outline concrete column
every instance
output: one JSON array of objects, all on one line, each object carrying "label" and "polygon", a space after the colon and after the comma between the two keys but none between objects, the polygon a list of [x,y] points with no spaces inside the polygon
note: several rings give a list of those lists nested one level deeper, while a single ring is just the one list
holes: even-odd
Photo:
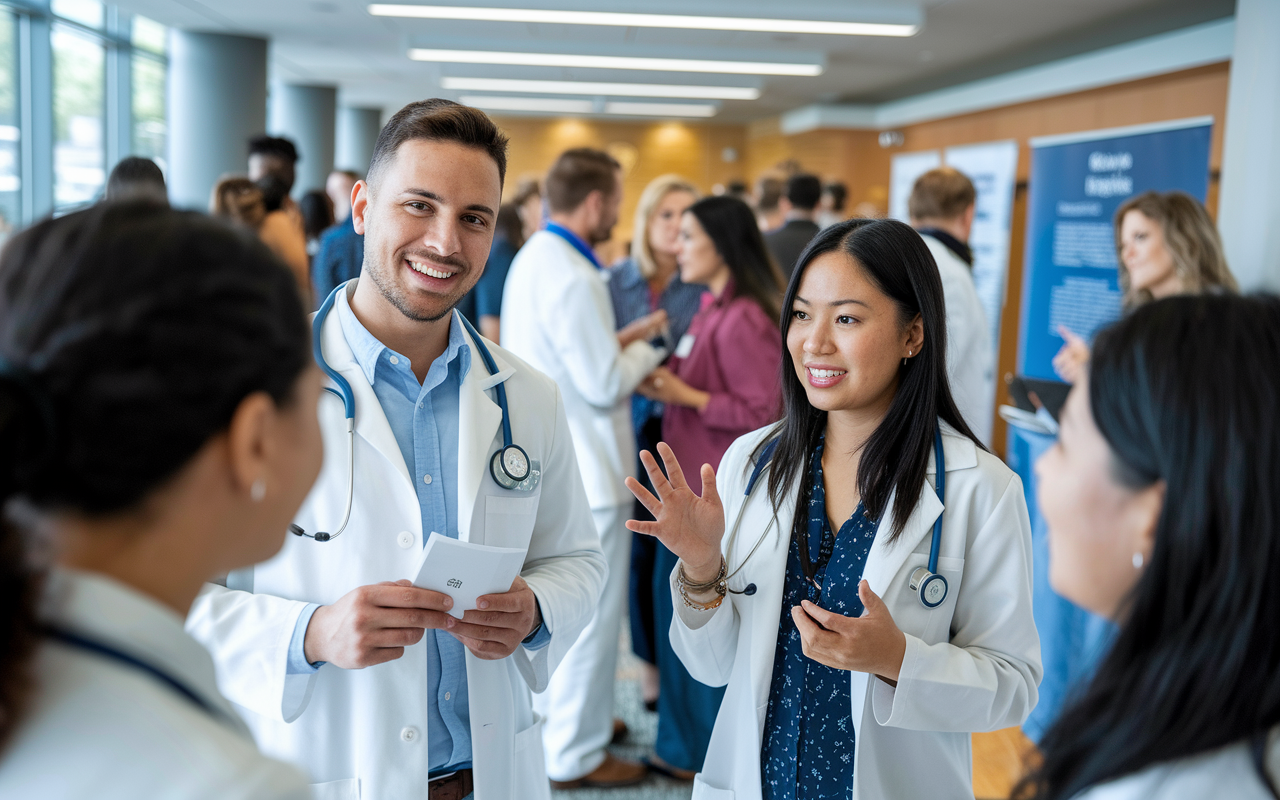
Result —
[{"label": "concrete column", "polygon": [[266,131],[267,39],[173,30],[170,36],[168,91],[169,127],[169,195],[174,206],[207,210],[213,185],[224,173],[247,173],[247,140]]},{"label": "concrete column", "polygon": [[1231,69],[1224,143],[1218,222],[1230,267],[1244,290],[1280,290],[1280,103],[1280,48],[1276,48],[1275,35],[1280,29],[1280,3],[1275,0],[1238,0],[1235,21],[1235,41]]},{"label": "concrete column", "polygon": [[292,84],[277,84],[272,86],[271,101],[271,134],[288,138],[296,144],[299,154],[293,196],[298,199],[308,190],[316,189],[323,190],[327,176],[334,166],[334,150],[337,91],[335,87]]},{"label": "concrete column", "polygon": [[367,171],[377,137],[381,130],[382,109],[374,108],[356,108],[343,106],[339,109],[337,135],[337,156],[335,162],[336,168],[353,170],[363,176]]}]

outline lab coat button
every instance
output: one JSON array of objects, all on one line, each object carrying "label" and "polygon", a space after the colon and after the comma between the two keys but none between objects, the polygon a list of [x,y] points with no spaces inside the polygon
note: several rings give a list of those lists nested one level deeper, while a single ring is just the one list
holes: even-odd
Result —
[{"label": "lab coat button", "polygon": [[408,549],[415,543],[415,537],[411,532],[403,531],[397,535],[397,542],[401,548]]},{"label": "lab coat button", "polygon": [[403,741],[408,742],[413,742],[418,738],[419,732],[415,727],[410,726],[402,729],[400,736]]}]

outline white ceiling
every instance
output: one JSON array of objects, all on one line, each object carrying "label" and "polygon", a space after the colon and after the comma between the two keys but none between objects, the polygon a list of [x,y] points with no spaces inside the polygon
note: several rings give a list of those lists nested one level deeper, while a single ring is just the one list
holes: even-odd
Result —
[{"label": "white ceiling", "polygon": [[[877,0],[873,5],[834,0],[797,0],[785,4],[787,16],[809,19],[923,17],[921,32],[909,38],[829,36],[466,21],[414,20],[370,16],[364,0],[115,0],[119,6],[171,26],[196,30],[260,35],[270,39],[272,80],[339,86],[341,104],[393,110],[410,101],[431,96],[455,97],[462,93],[440,90],[440,77],[448,76],[749,86],[763,90],[759,101],[723,101],[716,120],[742,123],[814,103],[878,101],[961,82],[1225,16],[1234,12],[1234,0]],[[780,77],[623,70],[424,63],[407,58],[410,46],[734,60],[824,60],[827,70],[818,77]],[[778,0],[484,0],[473,5],[770,17],[779,15]],[[432,0],[438,4],[462,4],[467,0]]]}]

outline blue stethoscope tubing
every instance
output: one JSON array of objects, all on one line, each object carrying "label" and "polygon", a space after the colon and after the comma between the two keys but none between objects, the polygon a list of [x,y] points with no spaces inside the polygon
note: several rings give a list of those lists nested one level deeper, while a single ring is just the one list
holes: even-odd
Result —
[{"label": "blue stethoscope tubing", "polygon": [[[928,566],[918,568],[913,572],[908,586],[917,593],[922,604],[927,608],[935,608],[945,601],[948,591],[946,578],[937,572],[942,530],[942,516],[940,512],[933,527]],[[775,439],[766,444],[754,467],[746,487],[744,500],[737,513],[725,552],[729,555],[733,552],[743,515],[751,495],[761,475],[770,462],[779,440]],[[945,460],[940,426],[935,426],[934,448],[936,473],[935,488],[939,501],[945,503]],[[725,579],[726,583],[742,570],[759,548],[777,521],[775,514],[747,555]],[[754,583],[750,583],[741,590],[728,589],[734,594],[755,595],[757,587]]]},{"label": "blue stethoscope tubing", "polygon": [[[312,346],[314,361],[336,386],[326,386],[325,390],[335,395],[343,402],[348,438],[348,479],[346,504],[341,524],[333,533],[319,531],[311,535],[295,523],[289,526],[290,532],[320,542],[329,541],[340,535],[349,524],[354,497],[355,394],[348,380],[326,361],[322,347],[322,332],[324,323],[339,293],[347,288],[345,283],[335,288],[319,307],[312,321]],[[489,469],[497,484],[512,490],[528,477],[530,464],[526,451],[513,443],[509,411],[504,383],[499,382],[494,388],[502,419],[503,448],[493,455]],[[495,361],[480,335],[464,316],[458,315],[471,337],[489,374],[496,375],[499,371]]]}]

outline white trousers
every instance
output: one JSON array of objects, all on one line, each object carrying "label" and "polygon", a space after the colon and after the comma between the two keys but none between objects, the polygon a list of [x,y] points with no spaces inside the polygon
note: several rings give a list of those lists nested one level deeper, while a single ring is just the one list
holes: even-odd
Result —
[{"label": "white trousers", "polygon": [[618,658],[621,617],[626,603],[632,533],[623,524],[631,515],[632,504],[592,510],[609,573],[599,604],[592,619],[566,654],[551,678],[547,690],[533,697],[534,710],[544,718],[544,742],[548,777],[558,781],[575,780],[595,770],[605,760],[606,748],[612,737],[615,678]]}]

